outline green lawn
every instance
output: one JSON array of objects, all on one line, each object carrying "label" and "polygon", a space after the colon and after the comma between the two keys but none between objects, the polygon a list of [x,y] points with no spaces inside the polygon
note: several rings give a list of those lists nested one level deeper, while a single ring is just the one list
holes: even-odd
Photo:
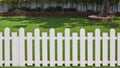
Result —
[{"label": "green lawn", "polygon": [[116,17],[114,21],[112,22],[100,22],[90,21],[86,18],[82,17],[0,17],[0,32],[2,32],[3,31],[5,27],[9,27],[11,30],[12,31],[18,31],[18,28],[23,27],[24,27],[26,31],[32,31],[36,28],[40,28],[42,32],[43,31],[47,31],[51,28],[55,28],[57,32],[58,31],[63,32],[65,28],[70,28],[71,30],[71,32],[79,32],[80,27],[81,28],[85,28],[87,32],[88,31],[92,31],[92,33],[95,29],[96,28],[100,28],[102,32],[107,31],[109,31],[110,28],[115,28],[117,32],[118,30],[120,33],[120,17]]},{"label": "green lawn", "polygon": [[[56,28],[54,29],[58,32],[64,32],[65,27],[66,28],[70,28],[71,30],[71,32],[79,32],[80,28],[85,28],[87,32],[94,32],[95,30],[95,28],[100,28],[102,32],[109,32],[110,27],[111,28],[115,28],[117,32],[120,32],[120,16],[116,17],[114,21],[112,22],[101,22],[91,21],[84,17],[25,17],[21,16],[23,17],[0,17],[0,32],[3,32],[5,27],[9,27],[10,28],[12,32],[16,32],[14,31],[18,32],[18,30],[20,27],[24,27],[27,33],[28,32],[33,32],[35,28],[39,28],[42,32],[48,32],[50,28]],[[78,67],[74,67],[70,66],[72,67],[54,67],[56,68],[80,68]],[[40,67],[43,68],[50,68],[50,67]],[[92,67],[86,67],[89,68],[94,68]],[[26,67],[29,68],[33,68],[31,67]],[[103,68],[107,68],[105,67],[100,67]],[[54,68],[52,66],[51,68]],[[106,67],[109,68],[111,67]],[[117,68],[116,66],[115,68]]]}]

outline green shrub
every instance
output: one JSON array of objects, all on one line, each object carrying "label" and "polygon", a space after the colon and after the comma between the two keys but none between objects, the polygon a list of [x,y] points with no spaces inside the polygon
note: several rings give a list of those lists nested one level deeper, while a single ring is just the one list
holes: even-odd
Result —
[{"label": "green shrub", "polygon": [[75,8],[64,8],[64,11],[79,11]]}]

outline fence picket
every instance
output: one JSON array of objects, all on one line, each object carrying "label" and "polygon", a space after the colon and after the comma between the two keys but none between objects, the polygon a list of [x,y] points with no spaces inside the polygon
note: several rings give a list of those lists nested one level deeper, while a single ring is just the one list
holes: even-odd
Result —
[{"label": "fence picket", "polygon": [[81,29],[80,32],[80,65],[83,67],[85,67],[85,29]]},{"label": "fence picket", "polygon": [[103,58],[102,56],[103,60],[103,63],[102,61],[103,66],[108,66],[108,33],[103,33],[102,43],[103,41],[102,45],[103,49],[102,54],[103,52]]},{"label": "fence picket", "polygon": [[93,33],[88,33],[88,65],[91,66],[93,65]]},{"label": "fence picket", "polygon": [[47,45],[47,33],[42,33],[42,62],[43,66],[47,66],[48,64],[48,63],[47,56],[48,58],[47,50],[48,46]]},{"label": "fence picket", "polygon": [[120,33],[118,33],[118,37],[116,38],[118,38],[117,43],[118,43],[117,50],[117,54],[118,52],[117,57],[117,65],[120,66]]},{"label": "fence picket", "polygon": [[57,62],[58,66],[62,66],[63,62],[62,64],[63,57],[62,59],[63,55],[62,52],[63,54],[63,50],[61,49],[63,49],[62,44],[62,33],[57,33]]},{"label": "fence picket", "polygon": [[19,66],[19,57],[18,59],[19,55],[19,51],[18,44],[18,40],[17,33],[12,33],[12,65],[15,66]]},{"label": "fence picket", "polygon": [[100,66],[100,29],[96,29],[95,32],[95,66]]},{"label": "fence picket", "polygon": [[27,65],[33,66],[32,65],[32,34],[33,33],[29,32],[27,34]]},{"label": "fence picket", "polygon": [[55,30],[54,29],[50,29],[50,40],[49,38],[50,44],[50,66],[55,66]]},{"label": "fence picket", "polygon": [[78,33],[73,33],[72,36],[72,45],[73,51],[72,49],[72,54],[73,58],[72,56],[73,66],[77,66],[78,65],[77,60],[78,62],[78,48],[77,50],[78,46],[78,42],[77,37],[78,39],[77,34]]},{"label": "fence picket", "polygon": [[21,66],[25,66],[25,42],[24,35],[25,31],[24,33],[24,28],[20,28],[19,31],[19,51],[20,55],[19,59],[20,63],[19,61],[20,65]]},{"label": "fence picket", "polygon": [[34,35],[35,39],[34,40],[35,44],[34,42],[35,50],[35,66],[40,66],[40,30],[39,29],[35,29],[34,33],[35,37]]},{"label": "fence picket", "polygon": [[66,28],[65,31],[65,66],[70,66],[70,29]]},{"label": "fence picket", "polygon": [[4,38],[5,37],[4,41],[5,45],[5,66],[10,66],[10,29],[9,28],[5,28],[4,34],[5,34]]},{"label": "fence picket", "polygon": [[115,66],[115,29],[111,29],[110,32],[110,66]]},{"label": "fence picket", "polygon": [[[91,32],[89,32],[87,37],[85,36],[86,34],[85,29],[81,29],[80,31],[80,35],[79,37],[77,33],[72,33],[72,38],[70,35],[70,29],[65,29],[65,33],[64,37],[63,37],[61,32],[57,33],[57,37],[55,37],[55,30],[50,28],[49,37],[47,36],[47,32],[43,32],[41,37],[40,35],[40,31],[39,29],[35,29],[34,32],[34,37],[32,37],[32,32],[28,32],[26,37],[24,34],[24,28],[20,28],[19,31],[19,36],[17,36],[17,32],[13,32],[11,37],[9,28],[5,28],[4,32],[4,36],[2,36],[2,32],[0,32],[0,65],[1,67],[4,63],[6,67],[7,66],[10,66],[11,63],[13,67],[14,66],[25,66],[25,64],[32,66],[34,63],[36,67],[37,66],[40,66],[41,63],[44,66],[48,66],[49,63],[51,67],[52,66],[55,66],[56,62],[55,58],[57,53],[57,65],[60,66],[62,66],[64,62],[65,64],[65,66],[70,66],[71,62],[73,66],[78,66],[78,64],[79,62],[81,67],[85,67],[85,63],[86,64],[89,66],[93,66],[93,63],[95,63],[95,66],[100,67],[101,62],[103,66],[108,66],[108,64],[109,62],[111,67],[115,67],[115,65],[116,63],[119,67],[120,65],[120,34],[119,32],[117,38],[115,34],[115,29],[111,29],[110,32],[110,37],[108,37],[108,33],[103,32],[102,37],[100,35],[100,29],[96,29],[95,32],[95,37],[93,37],[93,33]],[[25,40],[27,40],[27,61],[26,63],[25,56]],[[93,40],[95,40],[95,61],[92,59],[94,58],[93,53]],[[101,39],[102,41],[102,63],[100,59],[101,53]],[[33,51],[32,42],[34,39],[34,49],[35,54],[33,54]],[[48,52],[48,39],[50,43],[50,52]],[[110,40],[110,52],[108,50],[108,40]],[[78,52],[80,48],[80,62],[78,59]],[[86,55],[85,53],[86,49],[88,51],[87,54],[87,62],[85,59]],[[117,41],[117,54],[115,53],[116,43],[116,39]],[[88,48],[85,48],[86,42],[85,44],[86,39],[88,42],[87,44]],[[80,47],[78,50],[78,39],[80,43]],[[72,61],[70,61],[70,55],[72,52]],[[55,48],[55,39],[57,44],[57,49],[56,49]],[[108,54],[110,53],[110,60],[108,60]],[[42,45],[42,54],[40,54],[41,52],[40,48]],[[66,45],[65,46],[65,51],[63,51],[63,46]],[[12,53],[10,53],[11,49],[10,44],[12,47]],[[41,56],[39,55],[42,55],[42,61],[40,61]],[[50,60],[48,60],[48,56],[50,55]],[[4,39],[4,45],[3,46],[2,39],[3,41]],[[63,45],[63,39],[65,42],[65,44]],[[35,60],[33,60],[33,55],[36,55],[34,56]],[[42,41],[42,43],[40,46],[40,41]],[[70,49],[70,46],[72,45],[72,49]],[[71,45],[70,42],[72,39],[72,43]],[[65,57],[63,56],[63,52],[64,52]],[[12,41],[12,46],[11,44],[10,40]],[[12,55],[12,60],[10,60],[10,59]],[[4,46],[4,53],[3,51],[3,47]],[[117,61],[116,59],[115,55],[116,57],[117,55]],[[64,61],[63,58],[65,58],[66,59]],[[54,52],[56,51],[57,50],[57,52]],[[50,53],[49,55],[47,54]],[[3,59],[4,57],[4,61]]]},{"label": "fence picket", "polygon": [[2,50],[3,50],[2,47],[2,33],[0,31],[0,66],[2,66],[2,53],[3,55]]}]

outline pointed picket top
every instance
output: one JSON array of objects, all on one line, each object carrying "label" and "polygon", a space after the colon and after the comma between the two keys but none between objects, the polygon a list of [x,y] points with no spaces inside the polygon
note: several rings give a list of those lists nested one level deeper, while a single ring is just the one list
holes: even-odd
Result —
[{"label": "pointed picket top", "polygon": [[24,30],[24,28],[22,27],[20,28],[18,29],[20,30]]},{"label": "pointed picket top", "polygon": [[8,28],[5,28],[4,33],[5,36],[9,38],[10,36],[9,37],[10,33],[10,28],[6,27]]},{"label": "pointed picket top", "polygon": [[52,28],[49,30],[50,34],[51,35],[55,33],[55,29],[53,28]]},{"label": "pointed picket top", "polygon": [[83,37],[85,37],[85,30],[86,29],[82,28],[80,30],[80,35],[81,39]]},{"label": "pointed picket top", "polygon": [[34,31],[34,36],[37,36],[38,35],[39,37],[40,33],[40,29],[38,28],[37,27]]},{"label": "pointed picket top", "polygon": [[81,28],[80,31],[85,31],[85,29],[83,28]]},{"label": "pointed picket top", "polygon": [[40,31],[39,27],[38,29],[37,27],[34,31],[34,33],[39,33]]},{"label": "pointed picket top", "polygon": [[100,30],[101,29],[97,28],[95,30],[96,34],[98,31],[100,34]]},{"label": "pointed picket top", "polygon": [[100,30],[101,29],[97,28],[95,30],[95,35],[96,37],[100,37]]},{"label": "pointed picket top", "polygon": [[10,28],[8,27],[6,27],[5,30]]},{"label": "pointed picket top", "polygon": [[8,32],[10,32],[10,30],[7,26],[4,31],[7,35]]},{"label": "pointed picket top", "polygon": [[25,29],[22,27],[19,29],[19,34],[24,34]]},{"label": "pointed picket top", "polygon": [[71,29],[67,28],[65,30],[65,36],[66,38],[70,36],[70,30]]},{"label": "pointed picket top", "polygon": [[65,32],[70,32],[70,30],[71,29],[67,28],[66,27]]},{"label": "pointed picket top", "polygon": [[113,29],[110,29],[110,37],[115,37],[115,29],[111,28]]},{"label": "pointed picket top", "polygon": [[51,28],[50,31],[55,31],[55,29],[53,28]]},{"label": "pointed picket top", "polygon": [[54,35],[55,37],[55,29],[53,28],[52,27],[49,31],[49,35],[51,38],[49,39],[55,39]]},{"label": "pointed picket top", "polygon": [[85,29],[83,28],[81,28],[80,31],[81,33],[85,33]]},{"label": "pointed picket top", "polygon": [[37,32],[41,30],[39,28],[34,28],[36,29],[33,31]]}]

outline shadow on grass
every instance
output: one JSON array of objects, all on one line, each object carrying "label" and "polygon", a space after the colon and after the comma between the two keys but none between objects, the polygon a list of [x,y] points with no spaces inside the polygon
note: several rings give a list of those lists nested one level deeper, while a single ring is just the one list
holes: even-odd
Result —
[{"label": "shadow on grass", "polygon": [[26,28],[28,26],[26,25],[15,25],[17,26],[13,26],[13,28],[22,28],[20,27]]}]

